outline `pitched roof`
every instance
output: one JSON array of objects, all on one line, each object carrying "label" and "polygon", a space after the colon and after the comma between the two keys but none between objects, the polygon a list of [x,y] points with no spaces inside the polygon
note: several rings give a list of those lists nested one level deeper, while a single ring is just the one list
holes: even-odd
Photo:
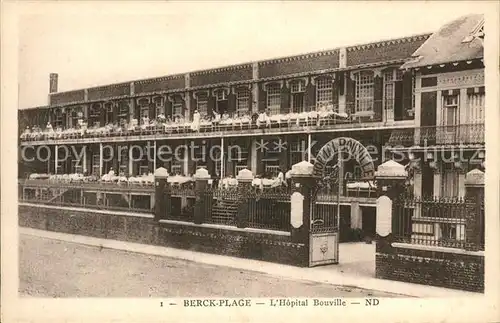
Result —
[{"label": "pitched roof", "polygon": [[420,48],[416,50],[412,56],[413,59],[403,64],[402,68],[413,68],[431,65],[483,58],[484,53],[482,41],[475,37],[471,37],[477,30],[479,25],[484,22],[484,16],[481,14],[471,14],[456,19],[448,23],[442,27],[429,38]]}]

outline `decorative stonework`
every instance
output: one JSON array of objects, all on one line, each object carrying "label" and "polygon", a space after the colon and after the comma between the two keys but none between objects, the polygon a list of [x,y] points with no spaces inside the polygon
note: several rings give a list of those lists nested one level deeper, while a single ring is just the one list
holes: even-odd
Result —
[{"label": "decorative stonework", "polygon": [[384,195],[378,198],[376,202],[376,232],[379,236],[384,237],[388,236],[392,231],[392,200],[388,197]]},{"label": "decorative stonework", "polygon": [[466,176],[465,181],[465,185],[470,186],[484,186],[484,172],[478,169],[474,169],[467,173]]},{"label": "decorative stonework", "polygon": [[428,39],[431,35],[432,34],[424,34],[426,35],[421,35],[413,36],[397,39],[389,40],[385,41],[366,44],[355,46],[347,47],[347,51],[349,52],[359,50],[364,50],[374,48],[386,47],[385,46],[398,44],[410,42],[419,41]]},{"label": "decorative stonework", "polygon": [[327,74],[319,75],[311,77],[311,83],[312,85],[316,85],[318,79],[325,78],[330,78],[332,83],[334,83],[336,79],[336,74],[332,73],[333,74]]},{"label": "decorative stonework", "polygon": [[254,177],[252,172],[246,168],[239,171],[237,176],[236,178],[239,182],[242,181],[246,181],[250,182],[253,181]]},{"label": "decorative stonework", "polygon": [[165,168],[161,167],[155,170],[154,175],[155,178],[165,178],[169,176],[168,172]]},{"label": "decorative stonework", "polygon": [[267,87],[270,85],[275,84],[279,84],[281,89],[282,88],[283,88],[285,84],[285,82],[284,80],[280,80],[278,81],[274,81],[266,82],[262,84],[262,89],[265,91],[267,91]]},{"label": "decorative stonework", "polygon": [[313,176],[313,172],[314,168],[313,164],[310,163],[306,161],[302,161],[292,166],[291,175],[293,177]]},{"label": "decorative stonework", "polygon": [[[309,78],[307,77],[303,77],[301,78],[297,78],[289,79],[285,80],[286,87],[289,88],[290,88],[290,84],[295,82],[300,81],[304,82],[304,86],[306,86],[307,87],[309,83]],[[314,84],[311,78],[311,82],[314,86]]]},{"label": "decorative stonework", "polygon": [[463,87],[467,86],[471,87],[476,86],[483,86],[485,81],[484,71],[471,73],[472,72],[463,71],[465,72],[449,73],[443,74],[438,77],[438,88],[457,87]]},{"label": "decorative stonework", "polygon": [[205,168],[198,168],[194,176],[195,179],[198,180],[207,180],[211,178],[210,174],[208,172]]},{"label": "decorative stonework", "polygon": [[407,171],[406,171],[404,166],[392,160],[390,160],[378,166],[377,170],[375,173],[375,177],[380,178],[380,177],[389,178],[406,178],[408,175]]},{"label": "decorative stonework", "polygon": [[291,213],[290,222],[293,228],[297,229],[300,228],[303,224],[303,207],[304,197],[301,193],[297,192],[294,192],[291,196]]}]

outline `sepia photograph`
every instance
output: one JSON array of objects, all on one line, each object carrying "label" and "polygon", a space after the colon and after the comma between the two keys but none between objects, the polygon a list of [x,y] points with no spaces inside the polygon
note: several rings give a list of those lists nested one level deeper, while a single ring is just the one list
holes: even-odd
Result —
[{"label": "sepia photograph", "polygon": [[[18,302],[97,299],[143,299],[145,311],[191,311],[217,309],[222,316],[229,308],[264,313],[281,309],[294,320],[293,311],[361,311],[390,321],[389,302],[434,299],[484,300],[485,316],[498,296],[487,297],[487,259],[490,253],[499,253],[498,244],[489,246],[488,236],[498,236],[498,186],[497,153],[485,148],[498,149],[497,125],[487,123],[498,116],[498,84],[488,83],[486,76],[498,79],[498,50],[490,62],[485,50],[489,35],[498,40],[498,16],[488,26],[489,15],[499,9],[497,2],[332,2],[218,2],[94,3],[45,2],[15,7],[16,39],[10,49],[17,64],[8,64],[15,75],[9,88],[14,97],[7,120],[2,99],[2,276],[5,280],[5,242],[16,239],[10,267],[16,267],[15,286]],[[317,320],[333,320],[336,316],[317,315]],[[234,314],[231,321],[251,320]],[[14,226],[4,231],[7,216]],[[7,186],[7,176],[18,181]]]}]

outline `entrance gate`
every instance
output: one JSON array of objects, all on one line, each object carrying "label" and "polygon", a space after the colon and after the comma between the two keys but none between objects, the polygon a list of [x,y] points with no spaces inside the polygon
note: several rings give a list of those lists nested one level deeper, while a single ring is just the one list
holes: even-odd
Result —
[{"label": "entrance gate", "polygon": [[[311,202],[309,237],[309,267],[320,265],[333,264],[338,264],[339,260],[340,194],[343,184],[343,167],[342,162],[345,157],[354,159],[361,168],[363,180],[373,180],[375,172],[373,161],[367,149],[357,140],[350,138],[340,137],[330,141],[321,148],[316,157],[313,170],[313,175],[318,181],[312,197]],[[334,212],[320,212],[320,206],[316,204],[317,195],[322,182],[329,180],[336,184],[338,188],[337,193],[337,202]],[[333,169],[333,175],[326,172],[326,166],[330,162],[337,157],[337,164]]]}]

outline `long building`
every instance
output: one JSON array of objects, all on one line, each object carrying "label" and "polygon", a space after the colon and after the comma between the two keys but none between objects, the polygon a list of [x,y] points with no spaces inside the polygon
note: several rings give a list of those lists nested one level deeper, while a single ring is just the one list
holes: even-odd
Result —
[{"label": "long building", "polygon": [[[371,149],[375,167],[385,158],[400,156],[399,162],[407,165],[412,177],[409,182],[415,195],[464,196],[464,176],[469,169],[484,167],[484,73],[482,38],[484,34],[483,15],[469,15],[452,21],[433,34],[423,34],[293,56],[141,80],[137,80],[64,92],[57,92],[57,74],[51,74],[47,106],[19,110],[20,154],[24,156],[19,168],[19,177],[25,178],[31,174],[63,174],[84,173],[100,178],[113,169],[119,176],[130,177],[152,172],[159,167],[164,167],[172,174],[190,176],[200,167],[205,167],[212,176],[219,178],[233,177],[244,167],[261,177],[275,177],[280,171],[285,172],[294,164],[302,160],[313,161],[318,149],[333,138],[352,137]],[[348,205],[357,202],[356,208],[351,207],[351,221],[358,221],[361,205],[367,214],[374,215],[375,198],[370,192],[374,183],[356,183],[361,171],[356,162],[349,161],[344,164],[345,180],[342,203]],[[159,147],[166,147],[180,158],[163,158]],[[136,147],[149,147],[153,158],[148,158]],[[26,162],[37,152],[48,158]],[[220,147],[211,159],[206,153],[216,146]],[[183,144],[193,149],[178,150]],[[463,158],[454,155],[459,151]]]}]

